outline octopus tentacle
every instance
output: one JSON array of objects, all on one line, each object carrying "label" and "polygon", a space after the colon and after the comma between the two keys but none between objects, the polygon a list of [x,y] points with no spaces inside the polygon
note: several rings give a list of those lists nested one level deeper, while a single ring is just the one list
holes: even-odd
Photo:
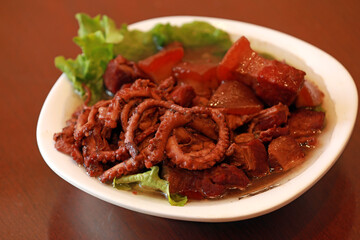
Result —
[{"label": "octopus tentacle", "polygon": [[139,121],[139,123],[137,127],[140,131],[144,131],[148,128],[158,123],[159,119],[161,120],[158,115],[162,115],[166,112],[164,112],[161,114],[158,108],[149,108],[143,113]]},{"label": "octopus tentacle", "polygon": [[122,104],[114,98],[113,100],[107,109],[107,111],[105,116],[104,123],[105,127],[114,128],[116,128],[120,113],[121,112]]},{"label": "octopus tentacle", "polygon": [[[193,151],[187,153],[183,153],[181,150],[180,146],[178,145],[178,141],[176,137],[174,136],[170,136],[172,137],[169,137],[166,150],[168,152],[176,152],[179,154],[183,154],[188,156],[192,158],[197,157],[201,157],[210,153],[215,146],[215,143],[209,144],[202,149],[201,150]],[[169,148],[175,148],[173,149],[167,149]]]},{"label": "octopus tentacle", "polygon": [[102,163],[113,162],[116,160],[116,155],[115,151],[95,151],[90,154],[89,159],[92,162],[101,161]]},{"label": "octopus tentacle", "polygon": [[74,132],[74,138],[75,140],[79,140],[83,138],[86,134],[87,135],[89,130],[93,128],[96,122],[95,118],[97,113],[98,113],[98,109],[96,108],[91,108],[91,109],[88,115],[87,122],[80,127],[77,128]]},{"label": "octopus tentacle", "polygon": [[[205,107],[196,107],[188,108],[175,104],[169,100],[164,100],[174,87],[174,79],[169,79],[163,85],[157,86],[149,80],[138,79],[129,87],[125,87],[117,92],[112,100],[103,100],[91,107],[83,105],[82,111],[78,111],[76,116],[74,115],[69,134],[56,135],[57,145],[60,150],[69,154],[77,161],[83,163],[90,175],[99,175],[102,182],[110,181],[115,177],[134,173],[158,164],[167,156],[178,167],[193,170],[207,169],[223,159],[229,144],[229,133],[224,116],[220,111]],[[184,145],[180,148],[176,136],[172,136],[174,129],[185,126],[198,133],[196,142],[203,142],[199,146],[189,148]],[[113,167],[105,171],[108,163],[112,163]]]},{"label": "octopus tentacle", "polygon": [[83,138],[84,136],[88,136],[90,131],[93,129],[96,123],[96,117],[98,113],[100,108],[102,108],[106,106],[111,102],[109,101],[102,100],[95,104],[94,106],[90,107],[85,107],[81,117],[78,118],[78,120],[76,128],[74,131],[74,138],[75,140],[79,140]]},{"label": "octopus tentacle", "polygon": [[129,155],[125,147],[126,146],[120,146],[119,148],[115,150],[99,151],[95,151],[91,153],[89,157],[89,161],[93,162],[100,161],[103,163],[113,162],[118,161],[123,161],[128,158],[129,158]]},{"label": "octopus tentacle", "polygon": [[149,136],[155,132],[156,132],[159,126],[159,124],[156,124],[148,128],[139,134],[135,137],[135,143],[141,143],[143,141]]},{"label": "octopus tentacle", "polygon": [[134,158],[130,158],[124,161],[105,171],[99,178],[101,182],[105,182],[113,180],[115,177],[119,177],[123,175],[126,175],[135,173],[141,169],[144,168],[144,154],[140,154]]},{"label": "octopus tentacle", "polygon": [[74,139],[82,139],[78,136],[80,133],[83,125],[85,125],[87,121],[91,110],[87,107],[84,107],[80,113],[76,121],[75,127],[74,130]]},{"label": "octopus tentacle", "polygon": [[131,90],[131,91],[127,89],[121,90],[119,91],[123,91],[122,94],[118,95],[118,97],[116,98],[118,101],[122,101],[120,100],[127,102],[131,99],[135,98],[139,98],[152,97],[152,89],[148,88],[144,88],[146,89]]},{"label": "octopus tentacle", "polygon": [[153,107],[159,107],[170,108],[173,104],[169,102],[159,100],[151,99],[146,99],[140,104],[139,104],[134,113],[130,119],[125,134],[125,145],[128,150],[133,158],[136,157],[136,156],[139,152],[134,141],[135,133],[135,131],[139,123],[141,116],[144,112],[146,110]]},{"label": "octopus tentacle", "polygon": [[129,118],[129,115],[132,108],[142,100],[139,99],[134,99],[130,101],[124,106],[122,111],[121,112],[121,119],[122,129],[125,131],[127,127]]},{"label": "octopus tentacle", "polygon": [[170,161],[181,168],[185,168],[191,170],[199,170],[206,169],[211,167],[224,158],[226,150],[229,145],[229,131],[226,125],[225,119],[224,115],[220,112],[216,110],[212,109],[200,107],[196,108],[195,107],[191,109],[192,112],[209,114],[211,117],[217,124],[219,126],[218,141],[215,147],[207,154],[202,155],[198,156],[193,156],[190,154],[184,154],[180,148],[175,138],[170,138],[167,145],[166,149],[167,155],[170,159]]},{"label": "octopus tentacle", "polygon": [[76,122],[75,117],[67,121],[67,126],[63,128],[62,132],[54,134],[53,138],[55,142],[55,147],[57,150],[69,155],[79,164],[82,164],[84,161],[82,154],[79,148],[80,148],[77,144],[73,137],[73,132],[75,128]]},{"label": "octopus tentacle", "polygon": [[153,139],[151,139],[147,149],[148,151],[148,156],[145,160],[145,167],[149,168],[157,164],[163,160],[164,152],[168,138],[174,128],[182,126],[186,124],[191,121],[191,116],[188,114],[182,114],[177,112],[173,113],[169,111],[167,111],[164,117],[164,119],[161,123]]},{"label": "octopus tentacle", "polygon": [[120,117],[120,114],[124,105],[132,99],[135,98],[147,98],[154,97],[153,88],[156,87],[152,85],[150,81],[141,79],[137,79],[134,83],[130,88],[126,88],[122,89],[117,92],[112,100],[111,104],[109,106],[107,114],[105,120],[105,126],[112,128],[115,128]]}]

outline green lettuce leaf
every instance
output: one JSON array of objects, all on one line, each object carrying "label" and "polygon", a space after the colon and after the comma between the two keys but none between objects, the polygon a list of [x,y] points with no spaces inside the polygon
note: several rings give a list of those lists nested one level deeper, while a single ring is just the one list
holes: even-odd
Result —
[{"label": "green lettuce leaf", "polygon": [[169,24],[158,24],[151,30],[152,36],[157,48],[160,48],[174,41],[181,42],[185,48],[194,48],[208,46],[217,46],[219,54],[225,54],[232,44],[232,42],[228,33],[220,29],[218,29],[206,22],[200,21],[194,21],[192,22],[183,24],[182,26],[172,26]]},{"label": "green lettuce leaf", "polygon": [[80,13],[79,13],[75,16],[78,21],[79,26],[78,35],[81,38],[86,36],[92,33],[99,31],[103,33],[106,43],[118,43],[122,41],[123,37],[122,33],[121,33],[120,29],[117,29],[116,26],[115,22],[107,16],[105,14],[102,18],[100,17],[102,16],[98,15],[93,18],[92,18],[86,14]]},{"label": "green lettuce leaf", "polygon": [[137,30],[129,30],[125,24],[121,28],[117,28],[115,22],[105,15],[98,15],[92,18],[88,14],[80,13],[75,16],[79,25],[78,36],[73,39],[76,44],[81,48],[82,52],[74,59],[67,59],[62,56],[55,57],[55,66],[65,73],[72,83],[76,92],[84,97],[86,92],[85,85],[91,92],[91,98],[89,104],[91,105],[101,99],[105,94],[102,77],[109,61],[119,54],[129,60],[138,61],[154,54],[168,44],[174,41],[178,41],[182,43],[185,48],[192,48],[208,46],[216,46],[216,50],[212,53],[222,56],[232,44],[228,34],[206,22],[196,21],[178,26],[173,26],[169,24],[157,24],[149,31],[145,32]]},{"label": "green lettuce leaf", "polygon": [[216,53],[223,56],[230,47],[232,43],[230,36],[226,32],[216,28],[208,23],[200,21],[195,21],[190,23],[184,24],[181,26],[173,26],[169,23],[163,24],[156,24],[149,32],[144,32],[137,30],[128,30],[127,26],[123,25],[121,32],[124,37],[122,41],[118,44],[114,45],[115,56],[119,54],[132,61],[138,61],[154,54],[168,44],[175,41],[181,42],[185,48],[193,48],[209,46],[216,46],[217,48]]},{"label": "green lettuce leaf", "polygon": [[175,27],[168,23],[166,24],[156,24],[151,31],[152,39],[157,49],[160,50],[165,46],[170,43],[175,41],[174,36]]},{"label": "green lettuce leaf", "polygon": [[91,105],[101,99],[104,91],[102,76],[106,69],[108,63],[114,56],[113,49],[113,45],[121,41],[123,37],[119,30],[116,27],[113,21],[106,16],[101,17],[99,16],[92,18],[85,14],[77,14],[76,19],[78,20],[79,26],[78,36],[73,39],[76,44],[82,49],[82,53],[78,55],[76,59],[66,59],[62,56],[55,57],[55,66],[65,73],[72,83],[76,92],[84,97],[86,92],[84,86],[85,85],[91,90],[91,100],[89,104]]},{"label": "green lettuce leaf", "polygon": [[132,189],[131,183],[138,183],[142,186],[163,192],[166,196],[170,204],[174,206],[184,206],[187,201],[187,197],[182,196],[178,194],[170,194],[169,187],[169,182],[160,178],[158,174],[159,172],[159,166],[154,166],[148,171],[143,173],[125,176],[119,178],[115,178],[113,182],[113,187],[122,190],[128,190]]},{"label": "green lettuce leaf", "polygon": [[137,30],[129,30],[127,25],[123,24],[121,30],[123,36],[123,40],[118,44],[114,45],[114,55],[121,55],[127,59],[133,61],[138,61],[142,59],[146,58],[154,54],[158,51],[154,42],[153,41],[151,32],[145,32]]},{"label": "green lettuce leaf", "polygon": [[100,30],[101,31],[102,31],[102,27],[100,21],[101,21],[100,17],[102,16],[98,15],[93,18],[92,19],[89,15],[81,13],[79,13],[75,15],[75,17],[77,20],[79,25],[78,34],[79,37],[83,37],[87,35],[95,32]]}]

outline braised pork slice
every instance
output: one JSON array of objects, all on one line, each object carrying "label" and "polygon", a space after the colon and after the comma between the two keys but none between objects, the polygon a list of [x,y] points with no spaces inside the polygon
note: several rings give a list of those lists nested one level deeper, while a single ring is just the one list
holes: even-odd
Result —
[{"label": "braised pork slice", "polygon": [[171,99],[177,104],[184,107],[189,107],[193,104],[192,103],[193,100],[196,96],[195,92],[192,86],[188,85],[184,85],[180,86],[177,86],[171,94]]},{"label": "braised pork slice", "polygon": [[183,84],[192,86],[197,96],[201,96],[209,99],[213,92],[219,85],[216,76],[216,72],[217,62],[210,62],[206,60],[198,60],[196,61],[185,61],[181,62],[174,67],[172,71],[174,76],[177,80],[177,82],[181,85]]},{"label": "braised pork slice", "polygon": [[163,176],[170,184],[170,193],[178,193],[186,196],[190,199],[217,198],[223,196],[228,189],[245,189],[248,185],[250,181],[243,171],[235,166],[224,163],[220,165],[204,171],[191,171],[184,169],[176,168],[168,166],[163,166]]},{"label": "braised pork slice", "polygon": [[289,105],[294,101],[297,95],[303,84],[304,80],[305,72],[304,72],[286,64],[285,63],[274,60],[271,65],[263,68],[259,73],[254,89],[257,95],[265,102],[270,106],[280,103],[284,104]]},{"label": "braised pork slice", "polygon": [[317,142],[317,135],[321,133],[321,132],[324,127],[325,113],[323,112],[315,111],[308,109],[298,109],[292,113],[290,118],[288,122],[290,133],[290,135],[294,137],[302,146],[309,147],[314,147]]},{"label": "braised pork slice", "polygon": [[304,160],[305,155],[300,146],[293,137],[288,135],[289,136],[281,136],[271,141],[268,147],[268,159],[270,167],[277,171],[281,171],[281,170],[285,171],[290,169],[302,163]]},{"label": "braised pork slice", "polygon": [[279,127],[284,124],[287,123],[288,117],[290,115],[289,110],[287,106],[280,103],[279,104],[263,110],[256,114],[249,125],[249,132],[255,132],[267,130],[267,129],[275,127]]},{"label": "braised pork slice", "polygon": [[227,154],[230,160],[230,164],[241,167],[245,171],[248,176],[255,177],[263,177],[269,173],[269,166],[267,160],[267,153],[266,149],[264,145],[259,139],[253,139],[248,142],[239,144],[233,143],[228,149]]},{"label": "braised pork slice", "polygon": [[265,59],[251,49],[249,41],[244,37],[242,37],[236,41],[228,51],[219,65],[217,71],[218,77],[221,81],[232,80],[236,80],[241,81],[252,87],[258,97],[263,100],[266,104],[270,106],[282,103],[286,105],[290,105],[294,101],[304,82],[305,72],[297,69],[285,63],[274,60]]},{"label": "braised pork slice", "polygon": [[276,127],[270,128],[266,130],[262,131],[258,134],[258,138],[263,142],[270,142],[271,140],[280,136],[288,135],[289,133],[289,127],[287,126],[283,126],[285,127]]},{"label": "braised pork slice", "polygon": [[248,114],[252,114],[258,112],[263,109],[263,105],[257,98],[253,91],[247,86],[240,82],[236,81],[226,81],[221,84],[214,93],[211,98],[209,102],[209,106],[216,108],[221,108],[223,112],[240,115]]},{"label": "braised pork slice", "polygon": [[109,62],[103,76],[104,84],[109,91],[114,94],[125,84],[133,83],[136,79],[141,78],[147,78],[147,75],[143,73],[135,62],[129,61],[120,55],[114,59]]},{"label": "braised pork slice", "polygon": [[236,135],[234,138],[234,142],[237,143],[245,143],[250,141],[254,139],[255,139],[255,138],[254,134],[250,133],[243,133]]}]

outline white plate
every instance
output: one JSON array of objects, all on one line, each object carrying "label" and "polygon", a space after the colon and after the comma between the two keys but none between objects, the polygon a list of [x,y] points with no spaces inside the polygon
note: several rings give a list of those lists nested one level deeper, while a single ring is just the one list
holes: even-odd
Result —
[{"label": "white plate", "polygon": [[212,200],[190,202],[183,207],[171,206],[165,199],[142,195],[135,195],[130,192],[115,190],[111,186],[100,183],[97,179],[89,177],[83,168],[77,165],[70,157],[59,152],[54,147],[53,134],[60,131],[65,126],[65,122],[79,103],[79,99],[75,95],[70,84],[65,75],[61,75],[51,90],[45,101],[39,117],[37,128],[37,141],[41,154],[50,168],[62,178],[78,188],[96,197],[113,204],[138,212],[167,218],[196,221],[211,222],[220,222],[240,220],[258,216],[275,210],[287,204],[297,198],[312,186],[330,169],[342,152],[351,134],[356,119],[358,99],[356,88],[351,76],[339,62],[323,51],[305,42],[280,32],[247,23],[221,19],[202,17],[176,16],[152,19],[136,23],[129,27],[147,31],[157,23],[169,23],[177,25],[195,20],[204,20],[230,33],[234,40],[243,35],[249,38],[254,49],[270,53],[307,72],[307,78],[317,83],[326,95],[324,105],[326,112],[326,128],[320,139],[320,145],[313,153],[303,166],[285,177],[279,186],[258,194],[239,200],[236,196],[214,201]]}]

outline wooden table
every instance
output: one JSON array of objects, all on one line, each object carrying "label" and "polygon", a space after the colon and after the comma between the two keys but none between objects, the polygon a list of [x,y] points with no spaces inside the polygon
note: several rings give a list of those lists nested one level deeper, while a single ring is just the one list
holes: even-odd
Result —
[{"label": "wooden table", "polygon": [[0,123],[0,239],[360,239],[360,146],[360,126],[358,120],[353,134],[345,150],[331,170],[312,188],[299,198],[288,205],[272,213],[252,219],[227,223],[201,223],[170,220],[137,213],[109,204],[87,194],[67,183],[50,170],[40,155],[35,138],[36,125],[41,107],[50,89],[60,74],[53,64],[54,56],[61,55],[73,57],[80,51],[71,40],[77,30],[77,24],[73,16],[78,12],[85,12],[93,16],[99,13],[107,15],[115,19],[117,23],[131,23],[149,18],[173,15],[195,15],[225,18],[257,24],[287,33],[315,45],[338,59],[348,70],[353,77],[358,87],[360,86],[360,69],[359,65],[360,47],[360,2],[356,0],[337,1],[333,0],[272,1],[262,0],[251,1],[227,0],[221,1],[209,0],[193,1],[185,0],[165,1],[161,0],[151,1],[140,0],[124,1],[115,0],[103,1],[66,0],[62,1],[33,1],[16,0],[2,2],[0,9],[0,97]]}]

